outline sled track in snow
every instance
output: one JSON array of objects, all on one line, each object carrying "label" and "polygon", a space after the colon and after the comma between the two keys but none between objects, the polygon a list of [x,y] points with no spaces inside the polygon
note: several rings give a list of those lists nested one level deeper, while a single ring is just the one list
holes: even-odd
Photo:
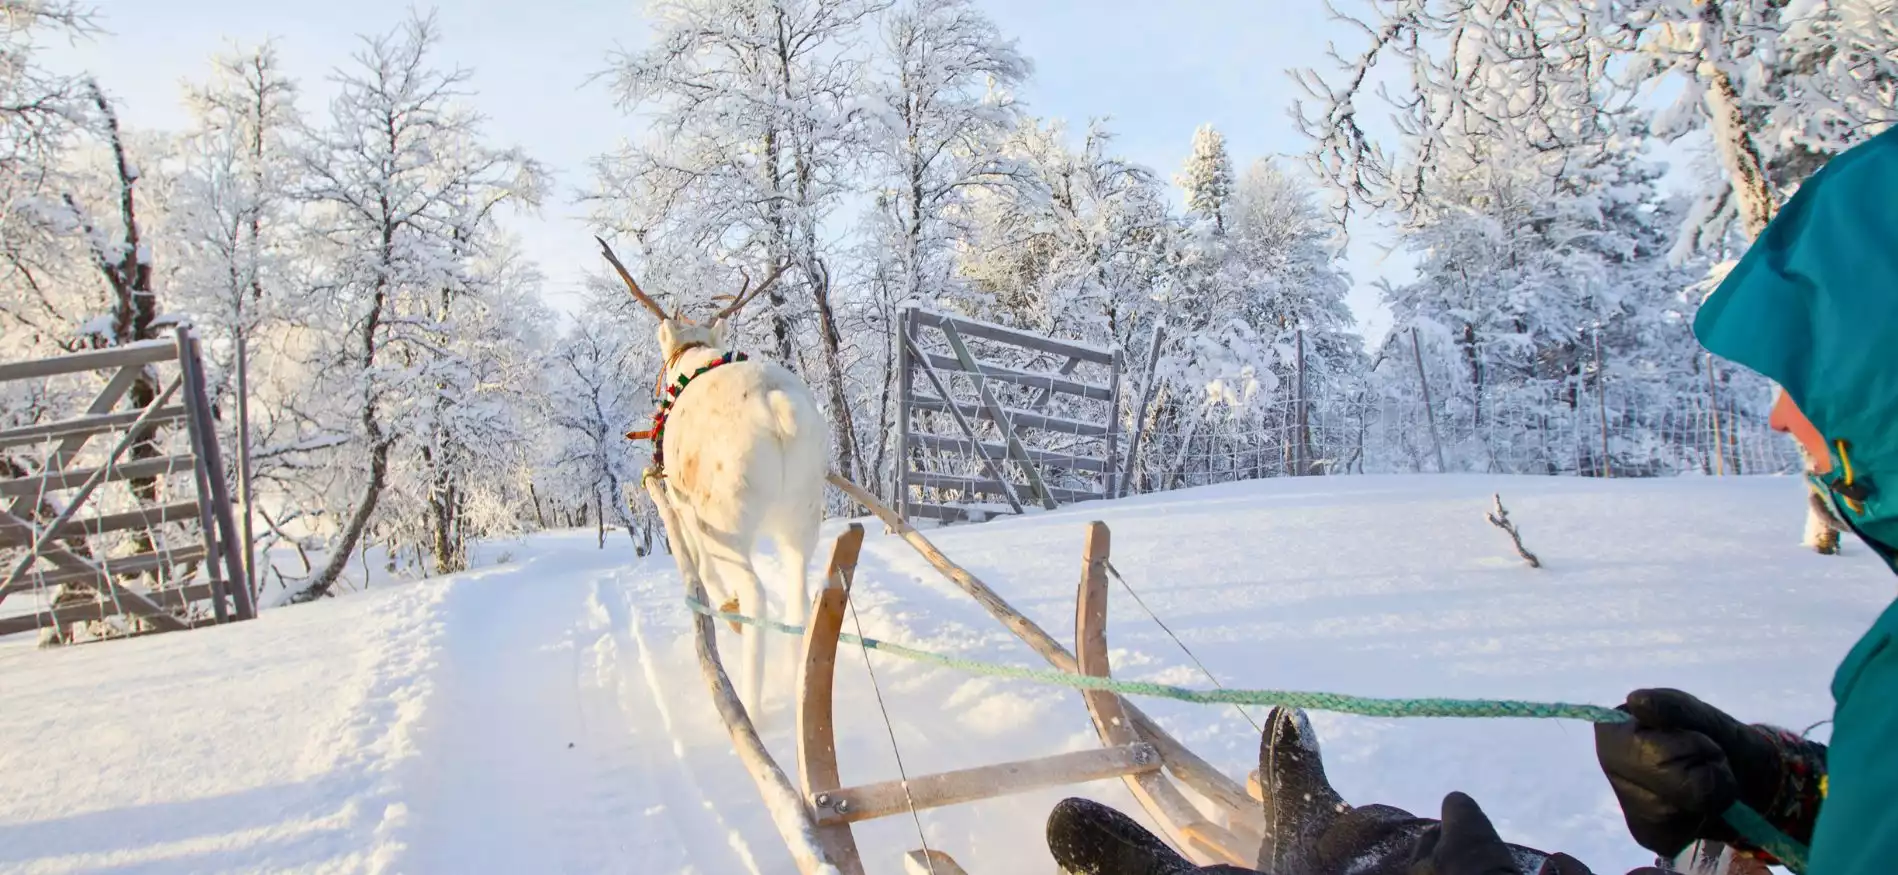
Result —
[{"label": "sled track in snow", "polygon": [[[723,817],[717,799],[751,791],[750,786],[731,786],[726,793],[709,792],[690,761],[681,719],[691,720],[690,715],[676,714],[668,702],[692,702],[691,691],[676,691],[662,677],[662,665],[677,664],[686,680],[696,680],[696,672],[652,648],[645,630],[650,623],[628,587],[609,579],[595,582],[594,597],[608,617],[612,635],[630,641],[638,667],[617,665],[611,670],[623,679],[618,697],[630,744],[637,748],[648,785],[644,795],[663,799],[636,819],[642,830],[661,831],[658,837],[646,831],[648,862],[658,869],[659,860],[676,858],[677,871],[763,873],[742,831]],[[707,722],[697,736],[722,745],[722,728]],[[735,777],[744,777],[734,761],[732,770]]]}]

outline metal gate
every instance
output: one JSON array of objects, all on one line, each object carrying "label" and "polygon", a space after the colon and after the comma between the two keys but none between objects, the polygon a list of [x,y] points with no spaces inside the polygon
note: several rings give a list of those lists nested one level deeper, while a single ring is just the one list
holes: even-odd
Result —
[{"label": "metal gate", "polygon": [[[0,482],[0,553],[9,557],[0,573],[0,600],[26,592],[42,596],[26,613],[0,616],[0,636],[35,630],[55,631],[124,614],[134,615],[142,631],[166,631],[253,617],[255,603],[243,573],[241,541],[234,523],[196,339],[188,327],[179,326],[173,339],[152,340],[58,357],[0,364],[0,383],[42,381],[22,390],[48,398],[102,383],[83,412],[55,420],[40,410],[0,431],[0,452],[8,466]],[[148,495],[113,496],[117,506],[107,513],[101,487],[112,481],[149,482]],[[186,448],[169,454],[161,453],[160,428],[182,422]],[[141,379],[151,388],[149,404],[114,410]],[[88,447],[95,435],[120,435],[103,453]],[[159,480],[191,476],[191,489]],[[69,381],[59,393],[43,382]],[[102,512],[81,515],[89,505]]]},{"label": "metal gate", "polygon": [[919,308],[905,308],[900,321],[898,502],[904,516],[950,522],[984,520],[996,514],[1019,514],[1032,505],[1045,508],[1120,495],[1123,487],[1118,459],[1121,353],[1113,350]]}]

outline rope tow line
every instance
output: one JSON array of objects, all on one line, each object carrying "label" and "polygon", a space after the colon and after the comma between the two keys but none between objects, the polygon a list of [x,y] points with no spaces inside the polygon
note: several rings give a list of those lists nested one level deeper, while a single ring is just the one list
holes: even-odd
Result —
[{"label": "rope tow line", "polygon": [[[1206,690],[1145,681],[1133,681],[1010,665],[941,654],[840,631],[839,641],[911,660],[985,676],[1025,680],[1047,685],[1205,704],[1276,706],[1386,718],[1486,718],[1571,719],[1597,724],[1624,723],[1634,719],[1625,712],[1595,705],[1500,699],[1408,698],[1377,698],[1325,692],[1226,688]],[[1738,833],[1796,873],[1805,873],[1808,848],[1780,831],[1743,803],[1737,802],[1722,815]],[[715,609],[689,597],[682,600],[693,612],[789,635],[804,635],[804,627]]]}]

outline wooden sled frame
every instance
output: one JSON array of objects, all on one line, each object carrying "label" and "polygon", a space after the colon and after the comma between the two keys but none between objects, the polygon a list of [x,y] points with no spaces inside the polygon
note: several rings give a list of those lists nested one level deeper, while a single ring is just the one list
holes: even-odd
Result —
[{"label": "wooden sled frame", "polygon": [[[713,617],[695,613],[694,635],[701,671],[742,762],[762,795],[801,875],[835,870],[843,875],[866,873],[849,824],[919,810],[999,797],[1038,789],[1119,777],[1177,850],[1199,865],[1223,863],[1252,867],[1264,840],[1263,810],[1245,788],[1187,749],[1131,703],[1110,691],[1082,691],[1103,748],[847,787],[842,785],[838,767],[832,706],[835,665],[847,600],[864,534],[861,524],[852,523],[836,540],[806,626],[796,712],[798,761],[796,782],[769,756],[716,653]],[[1075,652],[1070,652],[976,577],[950,560],[899,515],[854,484],[833,474],[830,481],[870,510],[923,557],[1059,671],[1109,677],[1106,637],[1108,529],[1101,521],[1087,524],[1081,580],[1077,591]],[[688,551],[679,548],[677,518],[658,479],[649,474],[643,482],[676,546],[672,551],[688,597],[705,604],[705,589]],[[964,871],[945,852],[917,850],[907,855],[911,870],[957,875]],[[1208,815],[1174,784],[1175,779],[1195,791],[1214,812]]]}]

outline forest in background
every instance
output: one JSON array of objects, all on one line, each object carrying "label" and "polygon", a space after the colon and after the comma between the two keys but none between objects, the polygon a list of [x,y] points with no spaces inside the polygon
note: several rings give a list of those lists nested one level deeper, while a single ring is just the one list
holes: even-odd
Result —
[{"label": "forest in background", "polygon": [[[1689,329],[1694,309],[1785,199],[1827,159],[1898,120],[1898,9],[1891,0],[1369,0],[1338,10],[1348,29],[1329,67],[1289,71],[1307,96],[1292,107],[1260,105],[1307,135],[1303,161],[1237,161],[1218,130],[1180,131],[1180,166],[1149,169],[1117,156],[1111,128],[1039,117],[1014,98],[1033,63],[969,0],[655,0],[647,48],[604,59],[626,141],[592,160],[583,191],[556,191],[543,164],[494,138],[468,104],[468,71],[440,65],[431,14],[370,35],[336,67],[339,95],[325,107],[304,106],[270,43],[215,57],[185,94],[194,121],[183,130],[130,130],[113,99],[82,73],[47,67],[37,47],[97,31],[100,14],[71,0],[0,0],[0,359],[24,359],[153,339],[186,322],[202,335],[224,445],[236,445],[238,360],[244,358],[259,551],[297,557],[268,568],[265,591],[303,600],[327,593],[372,551],[398,574],[448,573],[465,568],[470,541],[565,525],[611,526],[651,550],[656,522],[633,501],[651,447],[621,437],[650,419],[658,361],[650,323],[602,269],[578,318],[563,319],[541,300],[541,277],[507,227],[513,212],[577,201],[650,289],[692,314],[782,263],[784,276],[736,325],[735,347],[782,361],[809,380],[834,424],[834,469],[887,497],[897,468],[894,322],[917,305],[1123,351],[1123,368],[1121,427],[1145,432],[1128,487],[1145,492],[1251,477],[1442,470],[1624,477],[1784,470],[1797,453],[1763,430],[1767,385],[1699,350]],[[1419,260],[1415,278],[1380,288],[1394,324],[1384,337],[1364,339],[1345,303],[1344,236],[1380,222]],[[47,387],[7,386],[0,413],[9,427],[66,417],[97,387],[60,380]],[[1687,189],[1662,185],[1661,144],[1688,145]],[[33,451],[8,451],[10,477],[37,470]],[[166,430],[143,450],[185,438]]]}]

